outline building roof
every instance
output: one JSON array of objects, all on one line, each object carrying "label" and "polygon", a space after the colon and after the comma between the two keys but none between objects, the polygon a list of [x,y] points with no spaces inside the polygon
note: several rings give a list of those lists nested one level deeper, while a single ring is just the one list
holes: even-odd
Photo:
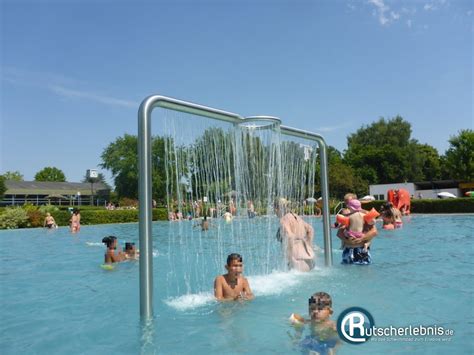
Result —
[{"label": "building roof", "polygon": [[[91,195],[91,183],[59,182],[50,182],[28,181],[17,181],[7,180],[5,183],[6,189],[5,195],[76,195],[79,191],[81,195]],[[99,182],[93,184],[94,195],[99,191],[110,190],[105,184]]]},{"label": "building roof", "polygon": [[461,182],[462,181],[456,180],[436,180],[438,181],[433,181],[415,182],[414,184],[416,185],[417,189],[439,189],[454,188],[458,188]]}]

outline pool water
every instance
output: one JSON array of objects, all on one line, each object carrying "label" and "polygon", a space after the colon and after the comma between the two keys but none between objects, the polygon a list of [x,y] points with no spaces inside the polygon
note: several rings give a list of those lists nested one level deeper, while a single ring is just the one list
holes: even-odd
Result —
[{"label": "pool water", "polygon": [[[3,354],[25,353],[30,354],[136,354],[230,354],[237,353],[264,354],[300,354],[301,350],[292,339],[296,331],[289,325],[288,316],[294,312],[306,315],[308,296],[317,291],[327,291],[333,298],[334,320],[345,309],[351,306],[363,307],[371,313],[377,326],[437,325],[452,329],[456,332],[450,341],[394,341],[382,342],[370,341],[361,345],[340,344],[337,349],[337,354],[417,354],[472,353],[474,349],[473,278],[473,215],[416,215],[405,219],[403,230],[381,231],[372,246],[373,264],[369,266],[341,265],[338,239],[333,236],[334,268],[324,268],[324,255],[319,250],[316,269],[309,273],[287,272],[276,266],[274,272],[243,254],[247,277],[256,296],[253,302],[218,304],[212,297],[213,280],[217,273],[223,273],[222,256],[238,250],[224,250],[233,244],[216,243],[217,233],[195,231],[193,235],[201,250],[190,255],[200,254],[199,262],[192,261],[187,266],[207,266],[202,270],[196,270],[190,280],[181,283],[179,263],[174,263],[174,259],[187,260],[178,240],[169,237],[176,229],[193,227],[165,222],[154,222],[154,305],[155,319],[149,325],[139,322],[138,262],[124,262],[111,271],[100,269],[105,248],[100,242],[105,235],[116,235],[123,241],[138,241],[138,224],[84,226],[79,234],[73,236],[65,227],[54,230],[33,229],[0,232],[0,348]],[[321,219],[309,218],[316,231],[316,244],[323,247]],[[256,239],[265,224],[256,217],[253,235]],[[256,244],[255,248],[268,250],[271,259],[278,247]],[[214,220],[214,228],[232,228]]]}]

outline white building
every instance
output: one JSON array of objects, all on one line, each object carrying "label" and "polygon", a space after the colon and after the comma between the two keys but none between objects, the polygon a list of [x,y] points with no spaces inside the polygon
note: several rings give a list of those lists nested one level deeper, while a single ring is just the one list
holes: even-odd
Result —
[{"label": "white building", "polygon": [[407,190],[413,198],[438,198],[437,194],[441,192],[448,192],[453,194],[458,197],[463,197],[464,192],[474,187],[474,182],[462,182],[454,180],[439,180],[441,181],[421,182],[411,182],[387,184],[378,184],[369,186],[369,193],[378,200],[386,200],[388,190],[402,188]]}]

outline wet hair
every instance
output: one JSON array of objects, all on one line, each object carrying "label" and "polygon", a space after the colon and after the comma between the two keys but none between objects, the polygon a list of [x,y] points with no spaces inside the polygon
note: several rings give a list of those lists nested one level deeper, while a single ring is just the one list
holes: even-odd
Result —
[{"label": "wet hair", "polygon": [[110,248],[112,246],[114,242],[117,238],[114,236],[107,236],[102,239],[102,243],[106,244],[107,248]]},{"label": "wet hair", "polygon": [[290,211],[290,205],[287,199],[283,198],[279,198],[275,200],[273,204],[273,208],[276,213],[279,217],[283,216],[288,212]]},{"label": "wet hair", "polygon": [[125,245],[125,250],[133,250],[135,243],[131,242],[126,242]]},{"label": "wet hair", "polygon": [[392,207],[393,209],[393,204],[390,202],[388,202],[383,205],[382,204],[381,210],[382,214],[387,217],[393,217],[393,212]]},{"label": "wet hair", "polygon": [[327,307],[331,308],[332,306],[332,301],[331,297],[328,293],[324,292],[319,292],[315,293],[309,298],[308,303],[309,307],[311,307],[315,306],[318,308],[323,308]]},{"label": "wet hair", "polygon": [[243,259],[241,255],[236,253],[231,253],[233,254],[228,255],[227,260],[227,265],[230,266],[232,262],[232,261],[236,260],[242,262],[243,262]]}]

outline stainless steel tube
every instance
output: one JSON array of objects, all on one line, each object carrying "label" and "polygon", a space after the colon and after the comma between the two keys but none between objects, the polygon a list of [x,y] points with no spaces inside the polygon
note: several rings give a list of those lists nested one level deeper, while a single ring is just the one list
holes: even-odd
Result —
[{"label": "stainless steel tube", "polygon": [[153,316],[153,264],[152,252],[153,248],[152,237],[152,201],[151,194],[152,190],[151,177],[151,112],[153,108],[152,102],[146,100],[140,105],[138,116],[138,147],[139,169],[139,248],[141,253],[139,263],[140,277],[140,314],[142,319],[151,319]]},{"label": "stainless steel tube", "polygon": [[[192,103],[158,95],[152,95],[143,100],[138,111],[138,143],[139,165],[139,234],[140,262],[140,314],[142,319],[151,319],[153,315],[153,263],[152,252],[153,248],[152,235],[152,193],[151,174],[152,170],[151,151],[151,114],[154,108],[159,107],[237,124],[245,120],[240,115]],[[323,202],[323,217],[325,262],[327,266],[332,265],[332,254],[330,228],[327,168],[327,148],[324,139],[317,134],[288,127],[281,126],[281,133],[316,141],[319,146],[321,158],[321,186]]]},{"label": "stainless steel tube", "polygon": [[239,115],[188,102],[174,99],[158,95],[153,95],[145,99],[141,104],[138,113],[138,143],[139,165],[139,232],[140,264],[139,268],[140,272],[140,315],[142,319],[151,319],[153,316],[153,261],[152,252],[153,248],[152,235],[152,189],[151,178],[152,172],[151,149],[151,113],[155,107],[161,107],[173,110],[216,119],[232,123],[240,123],[243,119]]},{"label": "stainless steel tube", "polygon": [[318,144],[320,152],[321,176],[321,188],[323,207],[323,225],[324,243],[325,265],[331,267],[333,263],[332,258],[332,243],[330,225],[329,195],[329,193],[327,163],[328,163],[327,156],[327,146],[325,140],[321,135],[307,131],[285,126],[280,126],[281,133],[292,136],[306,139],[316,141]]}]

